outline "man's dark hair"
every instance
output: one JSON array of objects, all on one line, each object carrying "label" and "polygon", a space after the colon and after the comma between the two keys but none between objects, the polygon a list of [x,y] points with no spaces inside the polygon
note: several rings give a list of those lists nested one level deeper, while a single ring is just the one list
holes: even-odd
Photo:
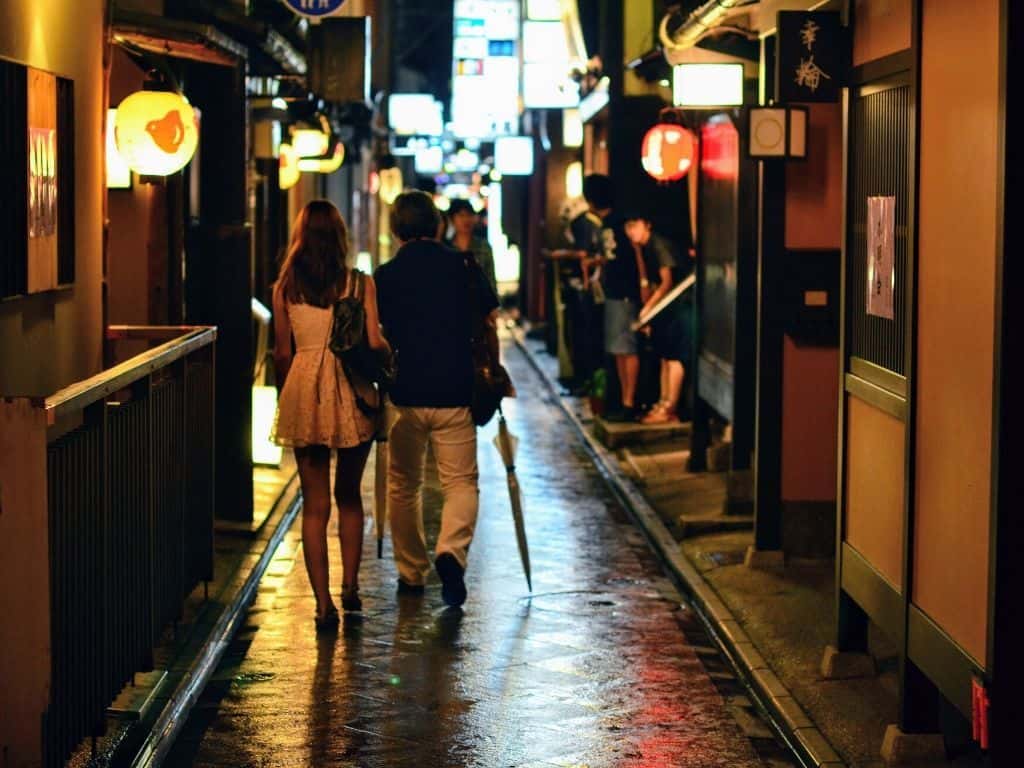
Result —
[{"label": "man's dark hair", "polygon": [[596,210],[612,209],[613,205],[613,191],[610,177],[603,174],[591,174],[583,179],[583,195],[586,201]]},{"label": "man's dark hair", "polygon": [[390,223],[393,234],[401,241],[407,241],[419,238],[436,238],[442,218],[430,195],[421,191],[408,191],[399,195],[393,204],[390,219]]},{"label": "man's dark hair", "polygon": [[451,218],[460,213],[469,213],[475,216],[477,213],[470,202],[470,201],[464,198],[456,198],[451,201],[448,213]]}]

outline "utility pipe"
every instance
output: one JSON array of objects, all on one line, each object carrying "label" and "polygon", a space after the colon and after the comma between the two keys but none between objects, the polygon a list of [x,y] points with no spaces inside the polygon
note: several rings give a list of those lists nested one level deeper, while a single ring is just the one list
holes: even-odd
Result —
[{"label": "utility pipe", "polygon": [[679,51],[693,47],[714,28],[734,12],[738,7],[748,4],[747,0],[709,0],[689,14],[685,22],[671,34],[668,30],[668,24],[671,14],[665,14],[659,28],[659,36],[663,46],[667,52]]}]

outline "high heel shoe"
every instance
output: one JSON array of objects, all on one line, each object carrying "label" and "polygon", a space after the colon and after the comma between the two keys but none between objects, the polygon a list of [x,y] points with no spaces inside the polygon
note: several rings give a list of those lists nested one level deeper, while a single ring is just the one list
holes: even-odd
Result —
[{"label": "high heel shoe", "polygon": [[335,607],[331,606],[324,614],[315,616],[315,627],[317,632],[325,632],[335,630],[339,626],[340,620],[339,613]]},{"label": "high heel shoe", "polygon": [[358,587],[351,587],[343,586],[341,598],[342,610],[347,613],[362,612],[362,602],[359,596]]}]

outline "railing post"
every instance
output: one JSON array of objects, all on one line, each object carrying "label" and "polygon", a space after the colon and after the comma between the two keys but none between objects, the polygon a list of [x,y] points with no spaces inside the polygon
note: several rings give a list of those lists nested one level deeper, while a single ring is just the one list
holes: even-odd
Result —
[{"label": "railing post", "polygon": [[0,617],[0,649],[0,759],[6,767],[40,765],[42,761],[43,719],[49,700],[51,673],[49,538],[47,486],[47,432],[46,413],[42,406],[26,398],[0,399]]}]

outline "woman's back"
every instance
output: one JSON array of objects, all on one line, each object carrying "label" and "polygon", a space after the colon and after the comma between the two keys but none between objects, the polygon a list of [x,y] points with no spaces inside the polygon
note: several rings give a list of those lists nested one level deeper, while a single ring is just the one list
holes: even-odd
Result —
[{"label": "woman's back", "polygon": [[333,448],[348,448],[367,442],[377,431],[375,421],[357,407],[353,383],[349,381],[338,359],[328,348],[333,320],[333,301],[325,308],[302,302],[293,302],[285,298],[283,303],[288,316],[295,353],[280,395],[274,438],[279,444],[297,447],[312,445],[323,445]]}]

